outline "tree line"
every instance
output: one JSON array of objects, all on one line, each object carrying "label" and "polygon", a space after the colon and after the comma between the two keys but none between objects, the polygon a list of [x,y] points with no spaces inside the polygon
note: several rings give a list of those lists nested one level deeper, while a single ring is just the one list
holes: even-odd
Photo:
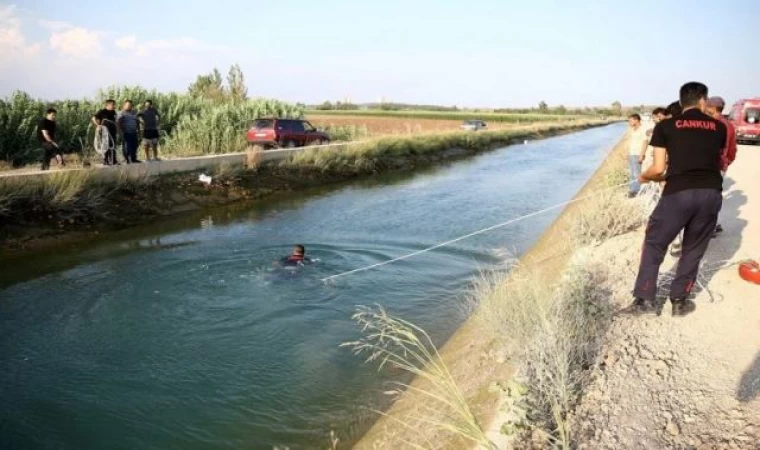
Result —
[{"label": "tree line", "polygon": [[541,101],[536,107],[526,108],[498,108],[494,109],[460,108],[456,106],[450,106],[415,104],[389,102],[357,104],[344,101],[331,102],[326,101],[318,105],[303,106],[307,109],[327,111],[342,110],[346,111],[363,109],[368,110],[403,111],[429,111],[452,112],[468,111],[473,112],[487,112],[511,114],[534,114],[571,115],[581,115],[622,116],[634,113],[643,113],[653,109],[644,105],[625,107],[618,101],[613,102],[609,107],[582,107],[568,108],[563,105],[549,106],[545,101]]}]

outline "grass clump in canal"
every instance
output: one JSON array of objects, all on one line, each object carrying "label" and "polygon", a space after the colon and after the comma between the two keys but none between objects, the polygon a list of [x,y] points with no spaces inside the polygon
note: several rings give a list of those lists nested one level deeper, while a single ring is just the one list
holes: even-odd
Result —
[{"label": "grass clump in canal", "polygon": [[[425,331],[411,323],[387,314],[383,308],[359,307],[353,317],[363,332],[363,337],[356,341],[342,344],[352,349],[356,355],[366,355],[366,362],[378,362],[381,368],[388,366],[401,370],[422,380],[422,385],[393,382],[394,388],[385,393],[396,397],[406,390],[421,394],[427,401],[414,419],[414,423],[398,421],[398,424],[414,432],[418,427],[439,429],[464,439],[471,444],[490,449],[494,448],[470,408],[464,396],[430,337]],[[405,443],[415,448],[425,448],[407,440]]]}]

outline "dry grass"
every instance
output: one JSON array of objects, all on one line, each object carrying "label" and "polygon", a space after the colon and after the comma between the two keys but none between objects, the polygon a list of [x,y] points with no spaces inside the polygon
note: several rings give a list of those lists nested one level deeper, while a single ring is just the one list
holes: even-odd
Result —
[{"label": "dry grass", "polygon": [[572,448],[572,434],[567,424],[567,419],[590,380],[589,368],[596,358],[611,317],[611,308],[608,302],[609,294],[601,289],[604,272],[601,266],[588,267],[571,267],[565,273],[561,281],[554,289],[553,301],[540,321],[533,337],[525,344],[520,370],[520,376],[528,387],[527,400],[533,427],[544,432],[539,434],[548,437],[548,441],[558,448],[567,449]]},{"label": "dry grass", "polygon": [[[422,428],[433,428],[463,439],[480,448],[491,449],[495,448],[486,435],[467,403],[464,396],[447,367],[429,335],[425,331],[409,322],[388,315],[382,307],[375,308],[359,307],[353,317],[356,321],[364,334],[358,341],[346,343],[342,345],[352,348],[356,355],[366,355],[366,363],[377,362],[380,368],[390,366],[404,371],[426,381],[424,388],[400,382],[394,382],[395,387],[385,393],[396,397],[406,390],[422,395],[427,400],[419,414],[412,419],[414,423],[399,421],[399,424],[411,430]],[[404,441],[403,443],[411,448],[433,448],[433,443],[428,442],[426,447],[414,442]]]},{"label": "dry grass", "polygon": [[[587,369],[595,359],[610,320],[611,310],[607,300],[609,294],[601,289],[606,273],[602,265],[576,263],[565,269],[559,282],[549,285],[542,276],[540,264],[528,267],[518,266],[507,274],[491,275],[480,280],[473,295],[473,301],[479,305],[474,319],[480,320],[499,342],[520,359],[519,378],[527,387],[527,408],[533,429],[545,446],[569,449],[573,444],[572,430],[568,428],[567,419],[589,380]],[[622,168],[610,173],[600,188],[600,194],[584,201],[574,217],[570,239],[574,248],[597,244],[612,237],[634,230],[646,221],[648,198],[627,199],[625,187],[608,188],[626,183],[627,177]]]},{"label": "dry grass", "polygon": [[[311,114],[307,117],[312,124],[334,134],[336,130],[340,132],[331,137],[335,140],[352,140],[358,138],[368,137],[438,133],[445,132],[459,131],[463,120],[390,117],[342,116]],[[499,123],[495,122],[488,124],[489,129],[496,130],[508,129],[520,126],[519,124]],[[342,139],[344,133],[340,130],[357,130],[353,133],[353,139]]]},{"label": "dry grass", "polygon": [[576,213],[570,232],[570,238],[574,241],[575,247],[597,245],[611,238],[634,230],[643,225],[651,210],[653,192],[648,190],[635,199],[628,199],[626,189],[617,187],[628,183],[628,175],[626,169],[618,169],[608,174],[601,189],[608,189],[582,202]]},{"label": "dry grass", "polygon": [[0,177],[0,222],[6,225],[14,224],[42,222],[50,219],[65,221],[95,220],[105,212],[105,206],[109,199],[123,192],[133,192],[152,182],[147,176],[139,178],[129,177],[123,173],[119,173],[106,180],[95,177],[92,170],[69,170],[52,173],[43,177]]},{"label": "dry grass", "polygon": [[[565,269],[558,281],[548,283],[540,262],[526,265],[513,264],[510,270],[483,275],[475,284],[469,300],[474,313],[472,319],[481,324],[484,333],[492,339],[499,348],[519,360],[517,377],[506,384],[517,388],[508,388],[510,399],[506,405],[513,410],[508,423],[503,423],[502,432],[510,434],[520,432],[516,445],[538,445],[542,448],[556,448],[569,449],[573,447],[573,433],[568,424],[568,419],[589,381],[589,371],[600,349],[611,318],[611,308],[608,302],[609,293],[601,288],[607,275],[604,266],[586,262],[575,262]],[[571,230],[571,249],[578,249],[629,231],[643,224],[647,214],[646,203],[652,199],[643,198],[632,200],[625,197],[626,187],[608,189],[626,182],[625,172],[612,171],[600,188],[603,193],[585,202]],[[454,404],[461,411],[469,411],[454,380],[446,390],[434,389],[434,404],[442,403],[439,397],[445,397],[444,405]],[[481,430],[475,416],[460,414],[447,419],[451,421],[447,429],[456,436],[466,435],[462,430]],[[413,373],[429,378],[427,363],[420,360]],[[435,371],[448,373],[448,369],[436,367]],[[372,335],[385,337],[385,332]],[[405,422],[402,426],[409,427],[414,425]]]}]

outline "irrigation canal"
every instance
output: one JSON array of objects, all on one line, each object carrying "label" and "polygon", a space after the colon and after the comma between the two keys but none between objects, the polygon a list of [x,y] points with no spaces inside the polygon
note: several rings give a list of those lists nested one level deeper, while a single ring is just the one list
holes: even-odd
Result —
[{"label": "irrigation canal", "polygon": [[[359,337],[350,317],[356,305],[382,304],[391,312],[426,328],[440,343],[464,321],[461,304],[469,282],[478,270],[498,268],[507,258],[527,250],[560,211],[547,214],[397,263],[323,284],[323,277],[394,257],[570,199],[588,179],[623,132],[622,123],[498,150],[413,175],[395,175],[274,198],[251,206],[216,209],[103,236],[77,248],[0,263],[0,449],[271,449],[275,444],[296,449],[327,448],[329,430],[355,437],[369,425],[367,407],[378,403],[384,380],[397,375],[367,365],[338,344]],[[292,271],[273,268],[273,262],[288,254],[293,243],[303,243],[317,263]]]}]

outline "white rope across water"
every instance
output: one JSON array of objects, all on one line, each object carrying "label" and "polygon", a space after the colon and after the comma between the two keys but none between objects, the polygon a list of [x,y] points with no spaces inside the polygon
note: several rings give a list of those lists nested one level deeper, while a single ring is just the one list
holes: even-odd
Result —
[{"label": "white rope across water", "polygon": [[324,282],[357,273],[366,271],[387,265],[423,254],[439,248],[444,247],[469,238],[478,235],[500,228],[570,205],[577,202],[591,198],[602,193],[630,185],[626,182],[621,184],[598,190],[590,194],[567,201],[521,216],[517,217],[501,223],[469,233],[465,235],[446,241],[424,249],[420,250],[389,260],[326,277],[320,280]]}]

